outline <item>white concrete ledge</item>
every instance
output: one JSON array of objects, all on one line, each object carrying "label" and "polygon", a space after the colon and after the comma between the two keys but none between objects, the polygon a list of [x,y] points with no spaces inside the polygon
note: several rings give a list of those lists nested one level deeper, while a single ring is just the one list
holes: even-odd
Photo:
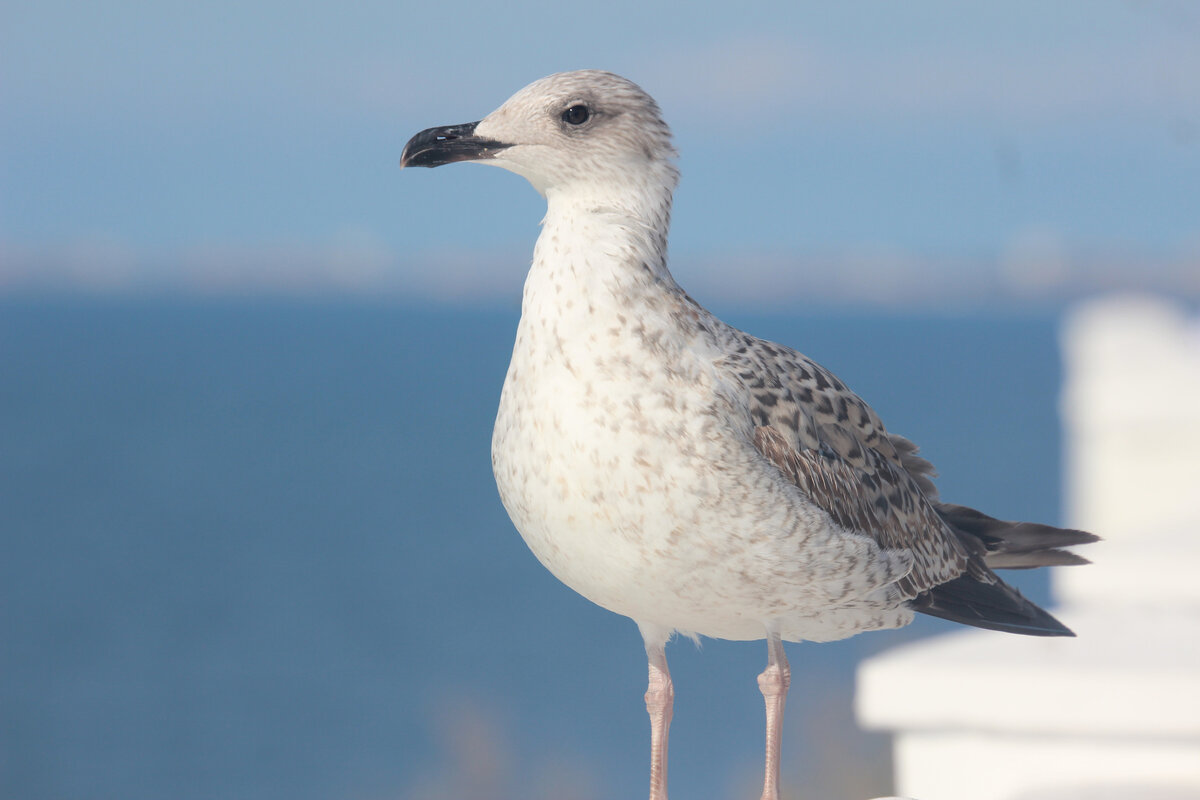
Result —
[{"label": "white concrete ledge", "polygon": [[897,792],[925,800],[1200,800],[1200,581],[1195,578],[1200,548],[1200,319],[1190,319],[1180,306],[1147,298],[1119,297],[1086,304],[1069,317],[1063,335],[1067,381],[1063,397],[1069,521],[1106,539],[1081,550],[1093,565],[1053,571],[1053,583],[1060,606],[1052,611],[1078,634],[1078,639],[1041,639],[970,630],[888,652],[865,662],[859,669],[858,716],[865,726],[894,732]]},{"label": "white concrete ledge", "polygon": [[1195,744],[1180,741],[1164,744],[1121,737],[1086,739],[1053,736],[1037,737],[955,732],[906,734],[897,743],[897,788],[920,800],[1114,800],[1145,800],[1169,798],[1200,800],[1200,771]]},{"label": "white concrete ledge", "polygon": [[913,644],[864,661],[859,670],[856,703],[859,720],[869,728],[894,730],[932,730],[945,729],[1098,735],[1200,736],[1200,617],[1164,612],[1149,614],[1134,610],[1074,611],[1067,609],[1054,612],[1079,635],[1076,639],[1026,637],[971,630]]},{"label": "white concrete ledge", "polygon": [[[1063,605],[1115,610],[1137,608],[1140,615],[1149,618],[1188,612],[1200,620],[1200,582],[1196,575],[1196,565],[1200,563],[1200,523],[1181,523],[1157,528],[1146,523],[1140,531],[1111,537],[1078,550],[1094,563],[1083,567],[1058,570],[1053,576],[1055,598]],[[1200,467],[1195,479],[1200,485]]]}]

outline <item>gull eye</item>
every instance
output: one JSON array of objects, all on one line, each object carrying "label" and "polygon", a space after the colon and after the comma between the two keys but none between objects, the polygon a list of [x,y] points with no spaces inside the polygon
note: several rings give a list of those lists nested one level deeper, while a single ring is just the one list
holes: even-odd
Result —
[{"label": "gull eye", "polygon": [[586,122],[590,117],[590,111],[586,105],[578,104],[570,107],[562,113],[562,120],[571,125],[580,125]]}]

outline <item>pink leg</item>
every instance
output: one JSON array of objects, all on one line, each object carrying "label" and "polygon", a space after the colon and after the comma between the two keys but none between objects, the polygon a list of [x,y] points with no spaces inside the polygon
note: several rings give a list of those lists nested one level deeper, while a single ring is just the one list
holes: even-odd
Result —
[{"label": "pink leg", "polygon": [[779,790],[780,750],[783,715],[786,696],[790,683],[790,667],[785,654],[782,642],[778,634],[769,632],[767,640],[768,646],[768,667],[758,676],[758,684],[764,697],[766,714],[766,750],[764,787],[761,800],[779,800]]},{"label": "pink leg", "polygon": [[665,636],[659,637],[647,628],[643,628],[649,665],[649,679],[645,702],[651,725],[651,753],[650,800],[667,800],[667,769],[668,735],[673,706],[673,687],[665,656]]}]

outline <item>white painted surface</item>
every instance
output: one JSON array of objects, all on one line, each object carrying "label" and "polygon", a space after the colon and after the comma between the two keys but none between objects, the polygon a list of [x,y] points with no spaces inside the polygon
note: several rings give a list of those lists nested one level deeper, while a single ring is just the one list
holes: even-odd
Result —
[{"label": "white painted surface", "polygon": [[1092,798],[1100,792],[1123,792],[1106,796],[1138,800],[1160,796],[1168,790],[1176,797],[1198,800],[1200,792],[1194,746],[1174,741],[1156,742],[1134,737],[1092,739],[1073,737],[999,734],[990,732],[953,731],[907,734],[897,743],[898,790],[920,800],[1014,800]]},{"label": "white painted surface", "polygon": [[1056,570],[1053,580],[1059,618],[1078,633],[1078,639],[1040,639],[969,630],[892,651],[863,663],[859,673],[858,714],[865,727],[894,731],[898,792],[924,800],[1200,800],[1200,521],[1200,326],[1170,303],[1127,297],[1096,301],[1077,310],[1065,323],[1063,339],[1067,375],[1063,396],[1069,524],[1099,533],[1106,541],[1086,548],[1092,566]]},{"label": "white painted surface", "polygon": [[[1195,620],[1200,608],[1200,522],[1176,522],[1167,528],[1157,528],[1149,521],[1136,536],[1105,535],[1105,540],[1086,547],[1086,555],[1093,563],[1084,568],[1062,569],[1054,575],[1053,586],[1057,601],[1068,607],[1115,613],[1128,610],[1151,623],[1164,614],[1182,615]],[[1194,474],[1196,484],[1190,491],[1195,503],[1200,507],[1200,464]]]},{"label": "white painted surface", "polygon": [[[1033,732],[1069,735],[1085,730],[1091,736],[1143,735],[1165,737],[1200,737],[1200,621],[1181,615],[1141,615],[1135,612],[1098,613],[1061,611],[1061,619],[1078,633],[1078,639],[1021,637],[971,630],[904,647],[867,661],[859,671],[857,703],[859,720],[869,727],[898,730],[984,730],[1007,734]],[[1200,779],[1200,752],[1195,764]]]},{"label": "white painted surface", "polygon": [[1165,301],[1126,296],[1093,302],[1079,308],[1064,321],[1062,340],[1067,374],[1061,404],[1066,445],[1065,454],[1067,516],[1073,525],[1102,533],[1109,540],[1140,539],[1149,526],[1163,528],[1200,522],[1200,319],[1188,317],[1182,309]]}]

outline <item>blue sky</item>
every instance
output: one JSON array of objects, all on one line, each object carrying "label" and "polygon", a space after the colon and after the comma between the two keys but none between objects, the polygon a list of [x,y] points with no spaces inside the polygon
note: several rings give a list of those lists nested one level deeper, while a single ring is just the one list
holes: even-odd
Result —
[{"label": "blue sky", "polygon": [[1147,271],[1200,272],[1200,7],[1185,0],[1129,2],[865,3],[653,4],[482,3],[146,2],[109,5],[54,1],[2,5],[0,24],[0,285],[26,285],[46,278],[101,287],[145,283],[201,288],[331,286],[455,297],[516,297],[542,211],[542,200],[515,175],[471,166],[400,172],[396,163],[406,138],[427,126],[478,119],[526,83],[551,72],[592,66],[625,73],[657,97],[676,133],[683,173],[672,236],[673,267],[684,284],[747,294],[799,293],[847,279],[852,289],[884,295],[924,282],[988,288],[975,272],[997,272],[1031,289],[1075,281],[1136,283]]}]

